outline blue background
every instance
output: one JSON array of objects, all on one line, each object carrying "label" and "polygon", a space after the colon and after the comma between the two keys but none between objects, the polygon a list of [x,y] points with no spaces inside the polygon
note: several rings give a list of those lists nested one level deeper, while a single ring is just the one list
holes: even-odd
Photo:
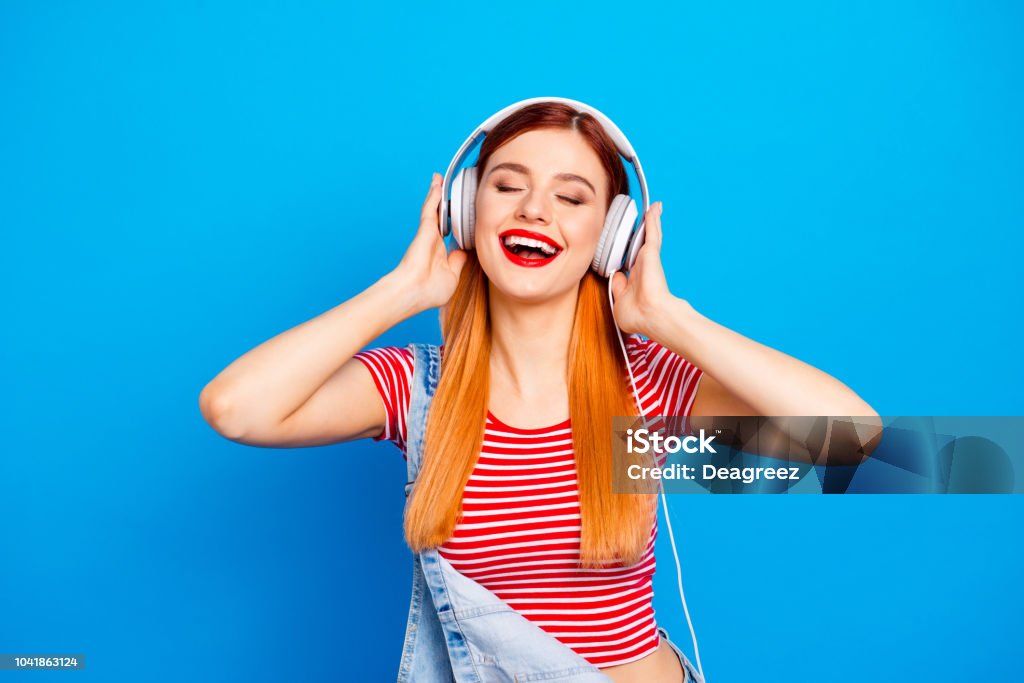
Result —
[{"label": "blue background", "polygon": [[[860,3],[685,3],[673,9],[641,3],[304,4],[278,3],[4,3],[0,16],[0,191],[4,437],[0,478],[0,652],[86,653],[88,666],[75,680],[393,680],[404,634],[411,561],[401,535],[403,460],[393,447],[368,441],[310,449],[259,449],[228,442],[207,427],[197,408],[200,388],[243,351],[352,297],[396,264],[414,231],[431,172],[441,172],[464,137],[489,114],[524,97],[560,94],[601,108],[627,133],[641,157],[654,199],[664,201],[664,258],[672,291],[721,324],[821,368],[848,384],[884,415],[1021,415],[1020,255],[1024,188],[1022,10],[1009,2],[889,2]],[[674,496],[671,502],[689,597],[709,681],[1013,680],[1024,611],[1023,498],[1016,496]],[[690,649],[663,527],[655,608],[676,642]],[[389,331],[376,344],[437,340],[436,315],[428,312]]]}]

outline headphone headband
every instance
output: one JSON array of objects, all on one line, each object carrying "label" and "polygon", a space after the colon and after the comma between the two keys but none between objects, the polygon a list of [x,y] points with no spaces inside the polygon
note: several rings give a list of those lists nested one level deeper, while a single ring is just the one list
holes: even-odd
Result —
[{"label": "headphone headband", "polygon": [[563,103],[580,110],[593,116],[601,123],[615,143],[621,154],[632,160],[636,155],[629,141],[617,126],[606,116],[598,110],[584,103],[566,98],[552,97],[539,97],[528,99],[512,104],[493,115],[477,128],[489,134],[500,122],[517,111],[533,104],[544,102]]},{"label": "headphone headband", "polygon": [[538,97],[522,100],[506,107],[489,117],[475,129],[473,133],[464,141],[450,163],[443,178],[440,209],[441,219],[440,229],[443,237],[447,237],[451,231],[451,221],[448,198],[452,181],[459,167],[479,140],[491,132],[496,126],[515,112],[532,104],[543,102],[563,103],[591,115],[598,121],[615,144],[620,154],[628,160],[634,167],[642,195],[642,216],[646,215],[649,205],[648,189],[642,167],[631,144],[619,128],[603,113],[587,104],[572,99],[557,97]]}]

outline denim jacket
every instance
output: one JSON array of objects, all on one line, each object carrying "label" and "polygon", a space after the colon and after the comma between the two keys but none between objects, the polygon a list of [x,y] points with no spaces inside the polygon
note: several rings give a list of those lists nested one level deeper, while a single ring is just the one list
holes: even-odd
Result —
[{"label": "denim jacket", "polygon": [[[551,683],[611,683],[611,678],[519,613],[489,590],[458,572],[435,548],[414,554],[412,593],[405,640],[398,678],[398,683],[521,683],[532,681]],[[408,468],[407,501],[416,480],[421,461],[428,408],[436,388],[440,371],[440,354],[437,346],[413,344],[414,367],[407,427],[406,451]],[[688,681],[694,679],[691,668],[680,651]]]}]

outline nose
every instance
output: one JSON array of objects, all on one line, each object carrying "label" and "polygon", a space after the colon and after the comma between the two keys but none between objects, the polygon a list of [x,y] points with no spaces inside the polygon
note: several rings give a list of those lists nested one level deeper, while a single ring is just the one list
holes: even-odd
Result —
[{"label": "nose", "polygon": [[517,208],[517,218],[524,221],[547,223],[550,219],[550,208],[541,193],[530,190],[525,192],[522,200]]}]

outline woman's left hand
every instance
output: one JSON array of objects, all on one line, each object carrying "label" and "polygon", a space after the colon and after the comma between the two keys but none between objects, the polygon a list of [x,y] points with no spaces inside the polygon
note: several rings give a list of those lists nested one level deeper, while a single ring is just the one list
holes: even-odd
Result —
[{"label": "woman's left hand", "polygon": [[649,337],[653,322],[661,315],[673,298],[669,290],[660,259],[662,236],[661,224],[662,202],[656,202],[649,207],[645,220],[646,231],[644,243],[628,277],[622,273],[614,273],[612,287],[614,302],[614,314],[619,327],[626,334],[638,333]]}]

